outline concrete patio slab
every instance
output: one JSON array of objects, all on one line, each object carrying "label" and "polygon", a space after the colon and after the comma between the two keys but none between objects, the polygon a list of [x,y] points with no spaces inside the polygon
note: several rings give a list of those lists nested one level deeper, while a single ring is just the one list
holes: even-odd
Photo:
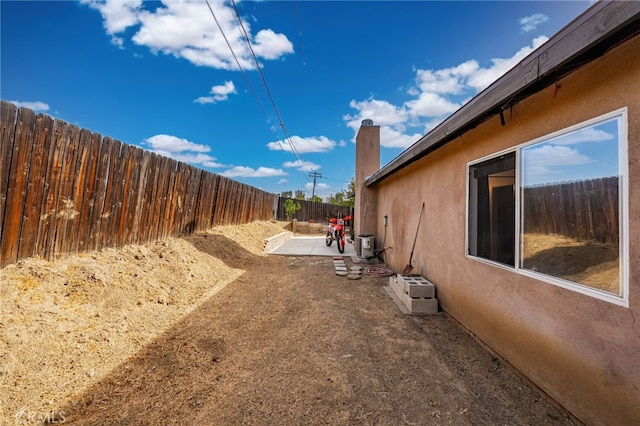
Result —
[{"label": "concrete patio slab", "polygon": [[294,236],[279,246],[266,253],[278,255],[301,256],[309,255],[310,256],[344,256],[355,257],[356,253],[353,244],[347,242],[344,253],[339,253],[335,241],[330,247],[326,247],[325,236]]}]

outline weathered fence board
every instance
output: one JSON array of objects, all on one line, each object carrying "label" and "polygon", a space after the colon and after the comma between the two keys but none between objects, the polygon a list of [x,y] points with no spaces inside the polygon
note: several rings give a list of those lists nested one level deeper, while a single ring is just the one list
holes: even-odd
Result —
[{"label": "weathered fence board", "polygon": [[73,249],[76,252],[82,252],[87,251],[89,244],[91,225],[91,213],[95,200],[96,175],[100,150],[100,144],[101,138],[94,133],[89,133],[88,137],[84,143],[81,167],[82,172],[84,175],[84,183],[80,186],[76,192],[76,197],[81,197],[82,201],[78,218],[78,228]]},{"label": "weathered fence board", "polygon": [[[303,200],[293,199],[294,202],[300,205],[300,209],[291,217],[300,221],[313,221],[317,222],[328,223],[329,219],[333,217],[345,217],[349,215],[353,216],[353,208],[348,206],[341,206],[311,201]],[[276,217],[277,216],[278,220],[286,220],[287,216],[284,207],[287,198],[280,198],[278,204]]]},{"label": "weathered fence board", "polygon": [[127,201],[124,230],[121,243],[122,245],[131,244],[135,238],[133,234],[138,231],[136,222],[136,218],[139,214],[138,205],[138,197],[141,190],[140,185],[140,181],[145,179],[146,169],[142,164],[143,156],[143,150],[135,146],[130,155],[128,174],[129,176],[129,186],[125,190],[125,194]]},{"label": "weathered fence board", "polygon": [[158,224],[160,210],[162,201],[163,187],[163,183],[161,179],[161,173],[164,157],[159,156],[154,153],[151,157],[151,162],[153,166],[153,179],[152,188],[148,191],[149,197],[146,206],[148,213],[148,217],[146,221],[143,237],[144,241],[148,241],[157,239],[159,234],[159,222]]},{"label": "weathered fence board", "polygon": [[2,230],[2,259],[11,262],[17,262],[24,209],[27,189],[31,150],[33,141],[36,117],[33,111],[21,107],[18,111],[14,142],[12,148],[10,168],[7,189],[7,199]]},{"label": "weathered fence board", "polygon": [[85,129],[81,129],[79,135],[76,164],[73,174],[72,196],[73,208],[73,219],[69,221],[66,238],[64,253],[77,253],[79,242],[83,205],[85,201],[84,195],[88,171],[91,166],[89,157],[90,153],[90,146],[91,132]]},{"label": "weathered fence board", "polygon": [[220,175],[211,175],[209,186],[205,189],[210,195],[210,213],[208,213],[208,219],[207,228],[213,226],[215,222],[216,204],[218,191],[220,180]]},{"label": "weathered fence board", "polygon": [[54,246],[56,217],[58,200],[59,189],[61,182],[62,160],[64,152],[64,132],[67,124],[59,120],[54,120],[51,135],[51,140],[48,155],[47,166],[45,178],[45,190],[43,196],[43,204],[37,238],[35,254],[50,259],[52,255]]},{"label": "weathered fence board", "polygon": [[15,125],[17,114],[17,106],[3,101],[0,106],[0,239],[2,239],[3,231],[2,227],[7,196],[7,189],[11,164],[11,157],[15,133]]},{"label": "weathered fence board", "polygon": [[169,194],[172,189],[172,185],[171,178],[172,174],[169,170],[172,160],[163,156],[161,163],[159,173],[159,181],[162,189],[160,193],[157,214],[157,219],[156,224],[157,230],[156,232],[157,238],[162,238],[166,237],[165,228],[165,224],[168,222],[167,217],[167,213],[170,208],[169,204],[170,202],[170,198]]},{"label": "weathered fence board", "polygon": [[[18,109],[18,115],[12,152],[9,175],[9,185],[7,189],[7,201],[2,229],[2,258],[14,263],[18,258],[18,253],[20,242],[20,234],[26,198],[32,142],[35,126],[36,117],[33,111],[23,108]],[[15,186],[11,182],[16,182]]]},{"label": "weathered fence board", "polygon": [[145,212],[144,205],[146,198],[146,188],[148,184],[150,169],[150,156],[148,151],[139,150],[138,165],[139,163],[139,173],[134,200],[135,204],[132,223],[132,228],[128,237],[128,244],[143,242],[142,236],[144,232],[141,226],[143,222]]},{"label": "weathered fence board", "polygon": [[220,176],[219,181],[218,190],[216,196],[215,212],[214,217],[214,225],[219,225],[223,224],[224,217],[225,199],[226,192],[227,186],[227,178]]},{"label": "weathered fence board", "polygon": [[525,188],[523,192],[523,224],[525,233],[557,234],[583,241],[596,241],[607,243],[617,244],[619,239],[618,177],[605,178],[572,182],[537,187]]},{"label": "weathered fence board", "polygon": [[119,173],[118,173],[120,153],[122,144],[117,140],[110,140],[110,149],[108,155],[108,170],[104,206],[102,216],[101,227],[100,247],[110,247],[115,246],[113,234],[114,223],[117,222],[117,206],[119,193],[118,189]]},{"label": "weathered fence board", "polygon": [[98,153],[96,159],[96,164],[94,190],[88,226],[88,242],[86,248],[88,250],[97,250],[101,248],[101,244],[100,234],[103,221],[102,217],[103,213],[109,169],[109,156],[112,148],[113,142],[110,138],[102,138],[99,134],[95,133],[92,137],[92,144],[98,144]]},{"label": "weathered fence board", "polygon": [[56,243],[54,251],[56,256],[62,253],[70,253],[72,235],[71,231],[74,227],[77,217],[78,212],[74,196],[76,180],[76,166],[78,162],[80,143],[80,128],[74,125],[67,126],[65,153],[62,172],[62,184],[60,188],[59,205],[63,210],[56,215],[57,219],[56,224]]},{"label": "weathered fence board", "polygon": [[32,143],[29,170],[27,180],[24,207],[24,212],[22,218],[22,227],[20,233],[20,240],[18,254],[18,258],[23,258],[32,255],[35,248],[43,201],[44,179],[46,171],[50,141],[50,130],[53,121],[50,117],[43,115],[37,115],[36,120]]},{"label": "weathered fence board", "polygon": [[115,243],[116,247],[122,247],[124,244],[124,236],[128,212],[131,178],[131,170],[133,166],[133,156],[135,147],[128,145],[123,145],[121,152],[119,168],[119,175],[121,183],[118,184],[120,191],[118,198],[121,201],[118,203],[117,216],[117,223],[115,227]]}]

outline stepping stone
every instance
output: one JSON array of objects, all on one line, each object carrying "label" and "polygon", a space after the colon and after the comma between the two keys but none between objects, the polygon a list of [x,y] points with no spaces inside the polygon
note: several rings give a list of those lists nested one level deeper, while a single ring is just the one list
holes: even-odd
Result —
[{"label": "stepping stone", "polygon": [[360,266],[353,266],[349,269],[352,271],[362,271],[362,267]]},{"label": "stepping stone", "polygon": [[346,267],[336,266],[335,269],[337,271],[343,271],[347,272],[347,268]]},{"label": "stepping stone", "polygon": [[336,275],[341,276],[346,276],[349,274],[345,271],[336,271]]},{"label": "stepping stone", "polygon": [[362,273],[362,271],[358,271],[350,270],[349,273],[355,275],[361,275]]},{"label": "stepping stone", "polygon": [[352,280],[356,280],[361,279],[361,275],[357,274],[348,274],[347,277],[347,279]]},{"label": "stepping stone", "polygon": [[335,256],[334,255],[333,260],[343,260],[343,258],[339,256]]}]

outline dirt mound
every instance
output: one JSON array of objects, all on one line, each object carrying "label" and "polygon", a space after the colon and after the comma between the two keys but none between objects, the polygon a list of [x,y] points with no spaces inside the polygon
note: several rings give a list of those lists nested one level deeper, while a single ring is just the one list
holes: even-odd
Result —
[{"label": "dirt mound", "polygon": [[12,423],[16,418],[27,419],[40,416],[66,403],[147,344],[243,273],[247,256],[262,256],[263,239],[283,231],[284,222],[256,222],[246,225],[217,227],[187,238],[172,238],[143,245],[132,245],[119,249],[105,249],[97,253],[75,255],[53,262],[32,258],[0,269],[0,414],[0,418]]}]

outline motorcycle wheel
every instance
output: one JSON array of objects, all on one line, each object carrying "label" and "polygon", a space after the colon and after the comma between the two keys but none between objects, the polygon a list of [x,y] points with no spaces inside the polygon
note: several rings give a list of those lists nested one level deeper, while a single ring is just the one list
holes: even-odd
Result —
[{"label": "motorcycle wheel", "polygon": [[336,242],[337,242],[338,250],[340,253],[344,253],[345,238],[343,233],[343,235],[338,235]]},{"label": "motorcycle wheel", "polygon": [[333,241],[332,237],[330,233],[327,233],[326,240],[325,242],[328,247],[332,245],[332,241]]}]

